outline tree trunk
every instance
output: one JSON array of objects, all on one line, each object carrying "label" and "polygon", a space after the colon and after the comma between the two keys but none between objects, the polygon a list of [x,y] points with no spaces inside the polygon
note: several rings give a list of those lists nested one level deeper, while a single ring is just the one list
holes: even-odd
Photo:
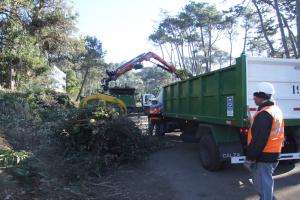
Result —
[{"label": "tree trunk", "polygon": [[165,59],[164,52],[162,46],[162,44],[159,44],[160,49],[162,54],[162,58]]},{"label": "tree trunk", "polygon": [[296,0],[296,7],[297,23],[297,44],[298,54],[298,58],[300,58],[300,0]]},{"label": "tree trunk", "polygon": [[231,31],[229,38],[230,36],[230,67],[232,63],[232,47],[233,46],[232,42],[233,44],[232,39],[232,33]]},{"label": "tree trunk", "polygon": [[15,71],[13,66],[11,66],[9,67],[8,80],[8,84],[7,84],[9,89],[14,91],[15,89],[15,81],[14,79],[15,75]]},{"label": "tree trunk", "polygon": [[181,57],[183,69],[187,69],[186,68],[184,57],[184,44],[182,40],[181,49]]},{"label": "tree trunk", "polygon": [[201,26],[200,29],[201,39],[203,51],[205,59],[206,69],[210,68],[209,67],[209,65],[207,57],[207,53],[205,47],[204,38],[203,33],[203,29]]},{"label": "tree trunk", "polygon": [[288,22],[282,14],[281,16],[283,21],[286,28],[287,28],[289,36],[289,40],[290,40],[293,51],[294,52],[294,56],[297,57],[298,55],[296,46],[296,42],[295,37],[289,26]]},{"label": "tree trunk", "polygon": [[284,51],[286,58],[290,58],[290,55],[287,43],[286,36],[285,37],[284,29],[282,21],[281,14],[279,10],[278,0],[274,0],[274,4],[276,12],[278,23],[281,35],[282,42],[284,49]]},{"label": "tree trunk", "polygon": [[196,73],[196,65],[194,55],[193,42],[189,42],[190,59],[193,71],[193,75],[197,74]]},{"label": "tree trunk", "polygon": [[84,76],[80,90],[77,96],[76,101],[78,101],[81,95],[83,89],[87,80],[87,78],[89,71],[89,67],[86,67],[86,71]]},{"label": "tree trunk", "polygon": [[3,66],[0,65],[0,87],[3,87],[4,81],[3,70]]},{"label": "tree trunk", "polygon": [[[294,52],[295,57],[297,57],[297,56],[300,52],[297,53],[297,46],[296,48],[297,43],[294,35],[290,28],[290,27],[287,20],[284,16],[283,14],[280,14],[281,17],[285,27],[287,28],[289,34],[289,38]],[[271,6],[276,10],[276,8],[274,4],[273,4],[269,1],[263,1],[266,3]]]},{"label": "tree trunk", "polygon": [[194,68],[192,54],[191,46],[190,42],[187,42],[188,57],[189,64],[189,66],[190,64],[189,69],[193,75],[194,73]]},{"label": "tree trunk", "polygon": [[197,68],[199,67],[198,64],[196,57],[196,51],[193,41],[191,44],[192,56],[195,69],[195,73],[197,76]]},{"label": "tree trunk", "polygon": [[177,57],[180,68],[182,68],[181,60],[181,56],[179,48],[177,44],[175,44],[175,48],[177,53]]},{"label": "tree trunk", "polygon": [[257,1],[256,0],[252,0],[253,3],[257,11],[259,18],[260,23],[262,30],[265,40],[266,40],[271,52],[270,51],[270,56],[273,57],[275,55],[275,51],[272,43],[268,37],[264,24],[262,14],[257,4]]},{"label": "tree trunk", "polygon": [[210,26],[208,32],[209,42],[208,46],[209,50],[208,48],[209,63],[209,68],[205,70],[207,71],[205,72],[209,72],[211,70],[212,58],[212,37],[211,30]]},{"label": "tree trunk", "polygon": [[[166,52],[171,63],[173,62],[172,55],[172,51],[170,54],[168,47],[168,42],[165,46],[165,52]],[[163,45],[162,48],[164,47]],[[170,51],[171,51],[171,50],[170,49]]]},{"label": "tree trunk", "polygon": [[248,22],[246,22],[245,27],[244,42],[243,47],[243,51],[241,52],[245,53],[246,52],[246,48],[248,35],[249,28],[248,27]]},{"label": "tree trunk", "polygon": [[174,53],[174,48],[172,44],[173,43],[170,43],[171,49],[171,59],[173,64],[175,65],[176,63],[176,59]]}]

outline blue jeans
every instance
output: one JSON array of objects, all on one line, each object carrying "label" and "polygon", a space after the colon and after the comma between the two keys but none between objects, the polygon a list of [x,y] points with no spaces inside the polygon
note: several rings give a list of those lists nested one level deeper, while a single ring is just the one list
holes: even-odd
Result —
[{"label": "blue jeans", "polygon": [[259,195],[261,200],[276,200],[276,199],[273,194],[274,182],[272,176],[278,164],[278,162],[274,163],[270,163],[258,162],[254,164],[252,168],[253,172],[254,180],[253,179],[254,186],[257,191]]}]

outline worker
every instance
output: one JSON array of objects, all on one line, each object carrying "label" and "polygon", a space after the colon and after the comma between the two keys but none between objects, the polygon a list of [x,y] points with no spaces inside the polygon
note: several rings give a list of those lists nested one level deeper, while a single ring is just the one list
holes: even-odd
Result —
[{"label": "worker", "polygon": [[253,183],[259,195],[261,200],[272,200],[276,199],[273,194],[274,181],[272,176],[278,164],[278,160],[282,149],[284,138],[284,124],[282,112],[278,106],[274,105],[272,98],[275,93],[273,85],[267,82],[262,82],[258,84],[257,90],[253,94],[255,103],[258,107],[258,110],[254,116],[251,127],[248,133],[247,142],[246,159],[245,166],[248,166],[251,170],[253,174]]}]

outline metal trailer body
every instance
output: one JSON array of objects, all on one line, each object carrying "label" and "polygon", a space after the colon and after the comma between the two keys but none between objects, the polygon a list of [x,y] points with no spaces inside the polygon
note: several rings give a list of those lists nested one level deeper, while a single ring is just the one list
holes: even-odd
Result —
[{"label": "metal trailer body", "polygon": [[136,110],[135,90],[135,88],[123,88],[115,87],[113,88],[109,88],[109,94],[110,94],[115,97],[123,101],[125,104],[129,113],[135,112]]},{"label": "metal trailer body", "polygon": [[284,115],[286,138],[284,152],[294,153],[300,150],[300,60],[292,59],[256,58],[243,55],[235,60],[237,61],[234,65],[194,77],[190,79],[178,82],[168,85],[163,88],[163,119],[165,131],[171,130],[168,124],[174,124],[175,121],[182,131],[183,138],[194,138],[200,141],[200,158],[203,166],[209,170],[215,170],[219,169],[224,161],[230,161],[232,157],[243,156],[246,143],[246,132],[250,125],[250,117],[254,115],[256,108],[253,101],[253,93],[258,83],[264,81],[271,82],[274,86],[276,93],[274,96],[275,103],[282,109]]}]

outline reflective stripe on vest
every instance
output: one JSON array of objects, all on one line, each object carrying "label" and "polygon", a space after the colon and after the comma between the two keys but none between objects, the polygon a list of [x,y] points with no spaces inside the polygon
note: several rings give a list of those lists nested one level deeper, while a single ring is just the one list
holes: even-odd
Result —
[{"label": "reflective stripe on vest", "polygon": [[[268,106],[266,107],[265,107],[259,111],[254,115],[253,120],[254,121],[256,116],[260,113],[264,111],[268,112],[273,118],[272,126],[269,138],[265,147],[262,152],[269,153],[280,153],[283,145],[284,137],[284,122],[282,113],[280,109],[276,106]],[[247,141],[248,145],[251,143],[252,139],[252,127],[251,127],[248,133]]]}]

